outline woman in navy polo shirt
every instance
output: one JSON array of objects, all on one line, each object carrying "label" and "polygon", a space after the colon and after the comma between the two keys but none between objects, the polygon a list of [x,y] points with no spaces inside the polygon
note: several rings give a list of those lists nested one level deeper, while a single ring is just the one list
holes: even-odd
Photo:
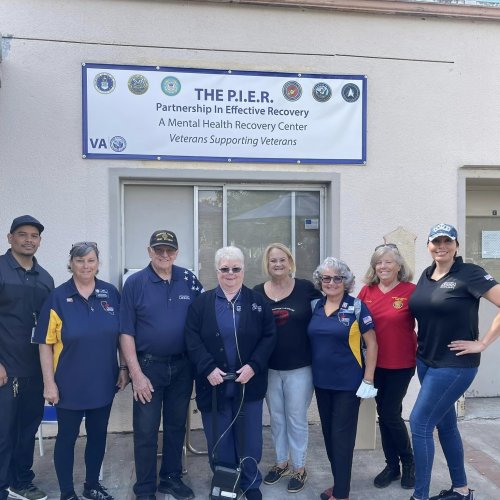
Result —
[{"label": "woman in navy polo shirt", "polygon": [[128,381],[128,374],[125,369],[119,370],[117,358],[119,327],[119,310],[120,298],[117,289],[109,283],[96,279],[99,266],[99,253],[96,242],[80,242],[73,245],[70,252],[69,270],[73,274],[72,278],[54,290],[47,299],[42,309],[33,340],[39,344],[44,383],[44,396],[47,402],[57,407],[58,431],[54,452],[54,462],[61,493],[60,500],[78,500],[73,483],[74,446],[79,433],[80,425],[84,415],[87,434],[87,441],[85,453],[86,475],[83,493],[83,498],[99,500],[112,500],[113,498],[99,482],[99,474],[105,451],[108,420],[114,395],[118,387],[123,390]]},{"label": "woman in navy polo shirt", "polygon": [[[345,500],[349,497],[352,463],[357,427],[360,399],[375,397],[376,391],[373,386],[374,374],[377,356],[377,345],[373,323],[369,310],[362,302],[349,294],[354,286],[354,276],[344,261],[328,256],[313,274],[314,283],[326,295],[316,303],[308,329],[312,350],[312,362],[313,380],[326,450],[331,466],[334,482],[333,488],[329,488],[321,494],[321,499],[338,500]],[[361,345],[362,337],[366,346],[366,356],[363,360]]]},{"label": "woman in navy polo shirt", "polygon": [[458,250],[457,231],[452,225],[441,223],[432,227],[428,237],[427,248],[434,263],[423,272],[409,301],[410,308],[418,323],[417,371],[421,387],[410,417],[416,472],[415,492],[410,500],[428,500],[434,452],[433,430],[437,427],[440,442],[446,459],[452,482],[451,488],[431,497],[431,500],[473,500],[473,492],[468,487],[464,464],[464,451],[456,419],[455,403],[471,384],[478,370],[481,352],[500,336],[500,311],[487,332],[479,341],[478,315],[479,301],[482,296],[500,308],[500,284],[482,268],[474,264],[466,263],[457,254]]}]

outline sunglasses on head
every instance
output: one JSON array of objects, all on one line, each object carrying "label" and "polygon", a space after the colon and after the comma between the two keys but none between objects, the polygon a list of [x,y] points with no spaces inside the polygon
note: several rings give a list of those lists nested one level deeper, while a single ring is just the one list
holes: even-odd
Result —
[{"label": "sunglasses on head", "polygon": [[385,248],[390,248],[399,252],[397,245],[392,243],[384,243],[386,244],[382,244],[375,247],[374,251],[377,251],[378,249]]}]

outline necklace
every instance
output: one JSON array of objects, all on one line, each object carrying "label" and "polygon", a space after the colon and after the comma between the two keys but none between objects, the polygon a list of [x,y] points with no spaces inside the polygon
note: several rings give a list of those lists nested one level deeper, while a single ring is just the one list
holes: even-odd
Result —
[{"label": "necklace", "polygon": [[266,292],[269,298],[275,302],[277,302],[289,296],[293,290],[295,282],[293,278],[285,282],[285,286],[279,287],[276,289],[275,285],[272,280],[268,282],[268,286]]}]

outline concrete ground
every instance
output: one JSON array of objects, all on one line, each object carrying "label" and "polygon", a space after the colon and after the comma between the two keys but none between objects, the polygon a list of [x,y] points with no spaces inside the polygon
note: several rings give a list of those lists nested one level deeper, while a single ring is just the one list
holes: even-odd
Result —
[{"label": "concrete ground", "polygon": [[[484,399],[467,399],[465,418],[460,420],[460,429],[463,438],[466,456],[466,466],[470,487],[476,490],[478,500],[500,500],[500,398]],[[131,432],[117,432],[113,430],[130,421],[130,412],[126,416],[118,404],[112,418],[103,470],[103,483],[117,500],[135,500],[132,489],[135,478],[132,437]],[[306,500],[318,499],[320,493],[332,483],[330,468],[324,449],[322,434],[318,423],[311,423],[310,428],[310,438],[307,468],[309,478],[303,491],[295,494],[287,493],[285,479],[274,485],[262,485],[263,500],[279,500],[283,499]],[[372,482],[374,477],[385,465],[378,435],[376,450],[355,450],[350,500],[408,500],[413,491],[403,490],[396,481],[384,489],[374,488]],[[45,438],[45,455],[40,457],[36,448],[34,469],[37,476],[35,483],[48,493],[49,500],[56,500],[60,497],[52,461],[54,438]],[[188,453],[186,461],[187,473],[184,479],[193,489],[197,498],[208,498],[211,476],[206,456]],[[437,443],[432,481],[431,494],[436,494],[442,489],[447,489],[451,484],[441,449]],[[80,437],[77,443],[74,472],[76,491],[81,492],[84,477],[83,454],[86,437]],[[264,449],[260,470],[265,473],[273,463],[274,458],[269,426],[264,426]],[[204,432],[198,429],[191,432],[191,445],[200,450],[205,448]],[[157,494],[157,500],[172,500],[168,495]]]}]

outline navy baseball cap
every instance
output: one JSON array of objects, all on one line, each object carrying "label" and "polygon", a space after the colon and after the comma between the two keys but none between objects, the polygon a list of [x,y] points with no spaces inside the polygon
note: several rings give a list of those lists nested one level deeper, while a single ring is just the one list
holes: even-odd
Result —
[{"label": "navy baseball cap", "polygon": [[440,236],[444,236],[448,237],[453,240],[457,239],[458,235],[457,231],[455,227],[449,224],[444,223],[440,223],[432,227],[430,230],[428,238],[428,242],[432,241]]},{"label": "navy baseball cap", "polygon": [[11,225],[10,234],[13,234],[16,229],[24,225],[30,225],[35,227],[38,229],[40,234],[44,231],[44,227],[37,219],[30,215],[23,215],[14,219]]},{"label": "navy baseball cap", "polygon": [[178,250],[178,243],[176,235],[172,231],[166,230],[157,230],[151,235],[150,242],[150,247],[152,248],[156,246],[162,245],[166,245],[175,249]]}]

